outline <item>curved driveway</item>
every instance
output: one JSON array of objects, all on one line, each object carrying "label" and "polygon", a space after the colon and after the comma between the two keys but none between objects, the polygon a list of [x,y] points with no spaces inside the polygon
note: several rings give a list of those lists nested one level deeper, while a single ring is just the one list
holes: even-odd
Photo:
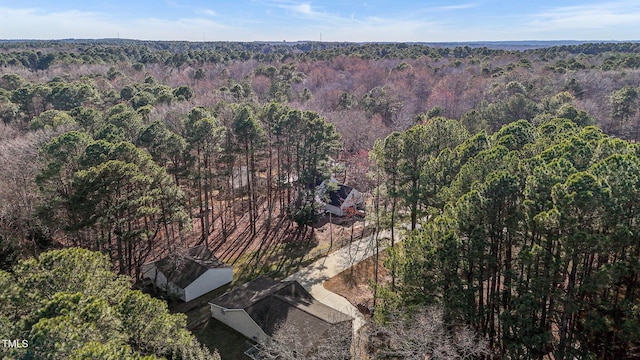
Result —
[{"label": "curved driveway", "polygon": [[[323,283],[330,278],[364,260],[374,255],[375,249],[375,236],[371,235],[354,242],[316,261],[310,265],[289,276],[284,280],[296,280],[308,290],[314,298],[325,304],[354,318],[354,334],[366,321],[360,312],[345,298],[324,288]],[[390,231],[383,231],[378,234],[379,240],[384,240],[390,238]],[[379,250],[386,248],[388,241],[381,241]]]}]

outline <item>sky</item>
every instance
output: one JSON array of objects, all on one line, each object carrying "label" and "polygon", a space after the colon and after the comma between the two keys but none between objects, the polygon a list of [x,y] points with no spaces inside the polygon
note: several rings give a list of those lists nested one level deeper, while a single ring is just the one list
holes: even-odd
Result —
[{"label": "sky", "polygon": [[0,1],[0,39],[85,39],[118,38],[149,40],[223,41],[293,41],[406,42],[520,41],[529,40],[640,40],[640,0],[526,0],[415,1],[405,0],[386,1],[382,0],[350,1],[328,0],[101,0],[40,0]]}]

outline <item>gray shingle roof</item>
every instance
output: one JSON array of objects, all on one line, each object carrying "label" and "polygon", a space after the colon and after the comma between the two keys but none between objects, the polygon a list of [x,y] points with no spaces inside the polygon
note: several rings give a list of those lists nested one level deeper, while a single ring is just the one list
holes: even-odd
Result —
[{"label": "gray shingle roof", "polygon": [[212,251],[201,245],[185,250],[187,251],[177,252],[155,262],[156,268],[164,274],[169,281],[181,288],[185,288],[209,269],[218,268],[229,267],[217,258]]},{"label": "gray shingle roof", "polygon": [[234,289],[211,301],[214,304],[229,309],[244,309],[266,334],[271,335],[280,323],[284,321],[297,327],[303,328],[309,337],[308,341],[312,341],[314,334],[319,335],[335,324],[353,320],[353,318],[322,303],[314,298],[296,281],[277,281],[264,277],[260,277]]},{"label": "gray shingle roof", "polygon": [[350,187],[345,185],[339,185],[338,189],[333,191],[330,191],[328,195],[329,195],[329,203],[337,207],[341,207],[345,200],[353,189],[353,188]]}]

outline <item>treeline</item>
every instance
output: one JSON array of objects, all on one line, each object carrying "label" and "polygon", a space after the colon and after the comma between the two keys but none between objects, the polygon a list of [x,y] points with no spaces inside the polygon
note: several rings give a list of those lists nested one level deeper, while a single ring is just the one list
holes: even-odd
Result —
[{"label": "treeline", "polygon": [[383,44],[334,43],[318,42],[271,43],[259,42],[186,42],[114,40],[100,40],[17,42],[0,43],[0,49],[8,50],[0,53],[0,65],[23,66],[32,70],[43,70],[55,63],[68,64],[92,64],[122,62],[150,64],[157,63],[176,66],[210,63],[227,63],[237,60],[243,61],[254,60],[262,62],[283,62],[287,60],[300,61],[326,60],[341,56],[353,56],[370,59],[418,58],[423,56],[464,58],[475,55],[497,55],[507,51],[484,48],[459,47],[452,49],[445,47],[431,47],[423,45],[395,43]]},{"label": "treeline", "polygon": [[[96,82],[88,79],[83,79],[76,81],[70,81],[60,78],[55,78],[45,83],[32,83],[15,74],[5,74],[0,79],[0,102],[2,106],[0,114],[4,123],[9,124],[13,123],[34,129],[42,128],[46,125],[54,125],[50,122],[57,116],[62,116],[60,111],[73,111],[85,113],[79,116],[79,121],[92,121],[93,114],[90,110],[103,110],[122,101],[129,101],[132,107],[137,110],[149,112],[152,105],[165,104],[169,105],[174,101],[184,101],[193,98],[193,90],[187,86],[181,86],[174,88],[160,84],[152,77],[146,77],[144,82],[128,84],[118,92],[112,89],[104,91]],[[108,71],[105,75],[106,80],[113,80],[124,75],[120,71]],[[91,127],[95,124],[82,124]],[[37,122],[32,121],[37,117]]]},{"label": "treeline", "polygon": [[233,61],[246,61],[253,60],[261,62],[310,61],[329,60],[342,56],[347,56],[373,60],[392,59],[418,59],[422,57],[456,59],[482,58],[509,54],[528,59],[537,59],[548,61],[574,58],[569,56],[579,55],[596,59],[599,67],[605,70],[630,68],[635,69],[639,67],[637,54],[640,47],[640,43],[592,43],[556,46],[522,51],[494,49],[488,47],[452,46],[430,46],[419,44],[393,43],[370,43],[364,44],[350,43],[304,42],[285,43],[268,42],[200,42],[144,41],[109,39],[105,40],[75,40],[12,42],[0,42],[0,66],[21,66],[31,70],[44,70],[55,64],[98,64],[123,62],[149,64],[162,64],[178,67],[185,65],[200,65],[208,63],[227,64]]},{"label": "treeline", "polygon": [[[414,231],[388,263],[394,278],[383,301],[382,318],[397,304],[415,305],[441,304],[446,325],[469,324],[503,357],[541,358],[552,351],[559,359],[596,355],[610,359],[638,356],[638,248],[636,232],[637,146],[614,137],[639,139],[638,82],[640,72],[634,66],[633,44],[596,45],[593,55],[548,49],[528,52],[493,51],[467,48],[439,49],[407,44],[341,44],[325,49],[314,43],[285,45],[220,43],[218,49],[192,48],[183,43],[124,43],[102,44],[7,45],[0,57],[24,56],[27,62],[4,63],[0,80],[0,246],[4,269],[59,244],[85,247],[108,254],[116,271],[136,277],[140,265],[178,247],[200,242],[216,246],[235,235],[243,247],[256,240],[268,245],[278,224],[296,222],[303,227],[316,217],[313,185],[332,171],[362,191],[377,189],[374,206],[382,227],[407,223]],[[48,56],[54,54],[46,69],[37,69]],[[226,60],[207,60],[207,56],[225,54]],[[363,154],[372,148],[371,169]]]},{"label": "treeline", "polygon": [[612,43],[602,42],[598,43],[594,42],[589,42],[584,44],[572,45],[562,45],[545,48],[530,50],[531,52],[545,54],[545,55],[560,56],[564,53],[594,55],[613,52],[624,53],[637,53],[640,49],[640,42],[616,42]]},{"label": "treeline", "polygon": [[[46,70],[30,70],[50,54],[62,53],[54,46],[35,49],[10,48],[0,56],[19,56],[24,59],[4,65],[0,99],[0,116],[6,124],[20,118],[26,122],[48,109],[69,110],[78,104],[103,110],[125,100],[136,108],[147,106],[154,120],[162,120],[166,112],[174,111],[176,101],[188,101],[191,108],[197,106],[212,107],[221,100],[232,102],[253,102],[263,105],[271,101],[287,102],[293,106],[322,113],[344,136],[346,149],[369,149],[377,137],[383,137],[393,130],[403,130],[412,125],[417,115],[430,113],[463,120],[472,132],[482,129],[492,131],[509,122],[521,118],[533,119],[544,107],[551,96],[567,90],[575,99],[575,111],[585,110],[608,133],[625,138],[635,138],[637,123],[637,92],[639,60],[634,52],[628,52],[636,43],[582,44],[586,52],[592,45],[603,51],[594,55],[564,51],[556,52],[552,48],[519,52],[466,47],[450,48],[435,48],[411,44],[325,44],[328,48],[309,43],[313,49],[302,49],[304,44],[234,43],[120,42],[63,42],[55,46],[70,46],[68,60],[50,62]],[[630,92],[621,105],[613,101],[614,93],[628,86],[636,89],[636,97]],[[230,58],[223,61],[210,59],[206,51]],[[204,50],[199,48],[208,44],[217,48]]]},{"label": "treeline", "polygon": [[[428,119],[439,117],[460,119],[467,132],[497,132],[504,124],[527,118],[536,126],[558,116],[582,125],[599,124],[607,134],[636,140],[640,133],[640,118],[638,118],[638,70],[601,71],[597,57],[567,54],[567,59],[545,60],[536,52],[491,51],[485,54],[482,48],[430,48],[411,44],[313,44],[133,42],[119,41],[6,43],[2,57],[22,52],[112,54],[96,63],[55,63],[45,70],[29,70],[20,65],[5,65],[0,78],[0,117],[2,120],[2,168],[13,169],[0,174],[2,198],[7,200],[0,206],[4,244],[24,241],[34,246],[28,254],[51,242],[59,227],[48,228],[47,219],[37,214],[47,188],[52,197],[52,178],[41,177],[39,186],[34,182],[42,167],[55,160],[37,151],[54,138],[76,129],[83,145],[93,152],[100,145],[100,158],[88,161],[85,147],[56,161],[74,167],[59,181],[60,188],[73,182],[75,172],[92,169],[106,161],[133,163],[156,182],[146,185],[137,182],[138,191],[164,184],[153,196],[161,197],[137,201],[149,205],[149,213],[129,211],[131,234],[144,234],[146,240],[180,238],[180,229],[186,225],[182,213],[195,220],[195,231],[205,240],[206,229],[226,234],[236,228],[238,217],[245,211],[254,220],[301,199],[317,168],[321,174],[327,168],[329,155],[346,165],[341,178],[365,192],[374,184],[366,177],[366,154],[376,140]],[[132,258],[123,265],[127,272],[144,259],[125,255],[136,247],[118,249],[118,237],[99,230],[99,223],[109,224],[107,215],[100,219],[73,218],[74,230],[91,228],[91,248],[109,250],[116,258]],[[198,51],[276,54],[279,50],[284,57],[268,61],[244,57],[226,63],[187,60]],[[180,58],[181,65],[142,60],[152,54]],[[295,152],[326,141],[317,153]],[[171,203],[181,204],[175,218],[169,215],[178,207],[163,205],[172,196]],[[338,55],[321,58],[303,58],[315,52]],[[40,211],[40,214],[68,214],[71,208],[62,211]],[[299,214],[302,220],[313,211],[308,207]],[[56,218],[64,229],[70,218]],[[173,195],[157,195],[158,191],[174,192]],[[79,233],[66,240],[85,238]],[[611,53],[611,56],[626,56],[626,53]],[[266,201],[264,213],[258,205]],[[107,203],[95,204],[110,209]]]},{"label": "treeline", "polygon": [[380,185],[375,193],[380,224],[391,226],[407,221],[413,229],[399,247],[394,248],[387,263],[396,279],[385,291],[377,311],[381,319],[398,308],[431,305],[443,306],[446,322],[455,329],[457,325],[468,324],[489,342],[497,357],[541,359],[552,354],[555,359],[595,358],[628,359],[640,356],[640,245],[639,241],[640,151],[637,145],[607,135],[593,125],[585,127],[565,118],[552,118],[535,126],[524,120],[505,125],[492,135],[482,131],[471,136],[457,121],[434,118],[403,132],[394,133],[377,143],[373,153],[375,163],[374,176]]}]

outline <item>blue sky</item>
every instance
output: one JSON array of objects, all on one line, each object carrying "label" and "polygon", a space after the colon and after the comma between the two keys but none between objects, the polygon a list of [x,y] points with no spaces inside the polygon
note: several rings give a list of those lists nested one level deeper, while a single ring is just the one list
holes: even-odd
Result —
[{"label": "blue sky", "polygon": [[37,1],[31,0],[12,1],[0,0],[0,39],[122,38],[152,40],[229,41],[306,40],[341,41],[413,41],[436,42],[462,41],[549,40],[640,40],[640,0],[572,0],[560,1],[538,0],[523,1],[491,0],[450,1],[368,0],[363,1],[311,0],[144,0],[80,1],[58,0]]}]

